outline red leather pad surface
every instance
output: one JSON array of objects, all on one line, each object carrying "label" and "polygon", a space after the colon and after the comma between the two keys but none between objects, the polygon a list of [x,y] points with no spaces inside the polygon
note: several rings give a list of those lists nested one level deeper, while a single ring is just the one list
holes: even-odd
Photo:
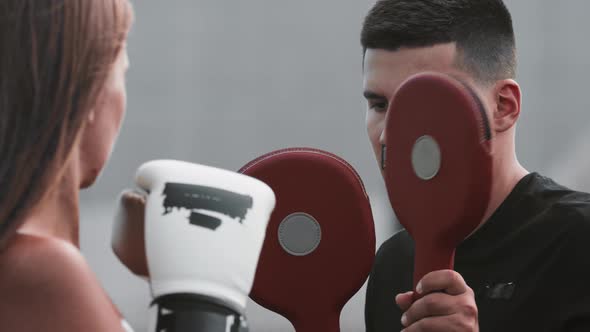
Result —
[{"label": "red leather pad surface", "polygon": [[[251,294],[251,298],[261,305],[288,318],[298,331],[339,331],[339,315],[343,307],[365,282],[373,262],[375,250],[375,238],[373,218],[368,198],[359,176],[349,164],[335,155],[319,150],[303,148],[292,148],[273,152],[256,159],[242,168],[240,172],[257,178],[268,184],[274,190],[277,200],[276,206],[269,223]],[[280,223],[288,216],[299,211],[314,217],[321,226],[321,240],[315,251],[305,256],[296,256],[289,253],[280,245],[278,235]]]},{"label": "red leather pad surface", "polygon": [[[490,129],[482,104],[468,86],[446,75],[433,73],[423,73],[411,77],[402,84],[391,101],[387,115],[385,132],[386,144],[385,180],[391,204],[400,222],[416,242],[414,285],[428,272],[443,269],[452,269],[455,249],[479,225],[488,205],[492,178],[492,163]],[[427,181],[419,178],[412,165],[412,151],[417,140],[425,135],[434,138],[440,148],[440,168],[435,177]]]}]

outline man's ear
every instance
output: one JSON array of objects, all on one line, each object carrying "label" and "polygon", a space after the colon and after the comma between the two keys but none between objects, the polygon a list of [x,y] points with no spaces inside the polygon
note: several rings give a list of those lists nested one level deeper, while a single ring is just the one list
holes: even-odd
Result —
[{"label": "man's ear", "polygon": [[493,93],[494,93],[494,107],[491,114],[495,132],[503,132],[508,130],[514,126],[520,115],[521,105],[521,90],[517,82],[511,79],[507,79],[496,82]]}]

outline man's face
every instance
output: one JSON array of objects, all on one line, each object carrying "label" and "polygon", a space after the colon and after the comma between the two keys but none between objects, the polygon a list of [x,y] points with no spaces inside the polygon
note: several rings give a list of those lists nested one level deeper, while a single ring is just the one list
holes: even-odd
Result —
[{"label": "man's face", "polygon": [[453,42],[430,47],[406,49],[402,49],[395,51],[390,51],[379,49],[367,49],[364,60],[364,95],[367,101],[366,124],[368,134],[377,162],[381,164],[381,147],[384,142],[383,132],[385,127],[386,112],[390,101],[400,85],[408,78],[415,74],[426,71],[433,71],[450,74],[463,79],[468,82],[473,81],[466,73],[457,68],[455,64],[456,48]]}]

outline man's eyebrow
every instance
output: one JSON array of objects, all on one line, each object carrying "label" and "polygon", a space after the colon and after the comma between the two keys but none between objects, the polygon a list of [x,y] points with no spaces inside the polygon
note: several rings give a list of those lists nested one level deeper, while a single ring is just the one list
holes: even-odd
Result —
[{"label": "man's eyebrow", "polygon": [[370,99],[388,99],[384,96],[379,94],[372,91],[366,90],[368,91],[364,91],[363,96],[364,94],[365,99],[369,100]]}]

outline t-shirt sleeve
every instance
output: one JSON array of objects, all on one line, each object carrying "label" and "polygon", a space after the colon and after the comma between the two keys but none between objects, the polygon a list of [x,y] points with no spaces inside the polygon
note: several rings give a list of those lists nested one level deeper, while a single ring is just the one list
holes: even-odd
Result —
[{"label": "t-shirt sleeve", "polygon": [[[365,324],[366,332],[374,332],[375,330],[373,326],[372,314],[372,310],[373,296],[372,296],[374,289],[373,291],[374,286],[373,281],[371,277],[370,276],[367,285],[365,303]],[[373,273],[374,269],[371,271],[371,275],[375,274]]]},{"label": "t-shirt sleeve", "polygon": [[565,332],[575,332],[590,331],[590,221],[590,209],[584,209],[576,210],[576,215],[568,215],[569,218],[575,219],[575,227],[571,228],[565,235],[567,236],[567,244],[559,254],[560,258],[560,271],[557,278],[555,291],[559,293],[561,305],[561,315]]},{"label": "t-shirt sleeve", "polygon": [[406,234],[400,232],[395,235],[384,243],[379,249],[376,255],[375,260],[369,279],[366,292],[365,311],[365,326],[367,332],[398,331],[402,328],[400,321],[402,313],[395,301],[395,296],[399,293],[407,291],[411,288],[413,266],[412,245],[408,241]]}]

